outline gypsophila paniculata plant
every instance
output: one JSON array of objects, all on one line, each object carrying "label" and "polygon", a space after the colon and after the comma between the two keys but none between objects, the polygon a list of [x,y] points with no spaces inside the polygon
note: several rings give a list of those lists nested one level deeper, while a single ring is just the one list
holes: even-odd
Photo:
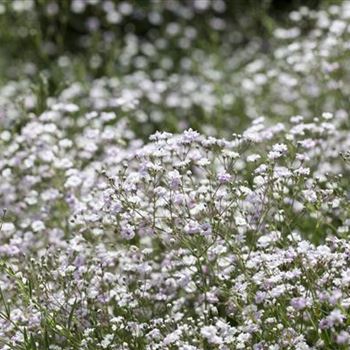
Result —
[{"label": "gypsophila paniculata plant", "polygon": [[[0,350],[212,350],[345,350],[350,348],[350,135],[348,95],[350,14],[348,1],[313,9],[304,6],[290,12],[281,26],[277,26],[266,1],[256,6],[257,18],[239,10],[238,1],[211,0],[142,2],[102,0],[47,1],[15,0],[0,5],[0,67],[7,67],[0,84]],[[235,24],[233,12],[243,14]]]}]

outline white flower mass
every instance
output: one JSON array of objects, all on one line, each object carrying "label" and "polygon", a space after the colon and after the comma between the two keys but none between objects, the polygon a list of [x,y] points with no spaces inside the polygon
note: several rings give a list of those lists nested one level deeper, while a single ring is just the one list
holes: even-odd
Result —
[{"label": "white flower mass", "polygon": [[318,7],[287,8],[283,22],[272,15],[255,23],[251,13],[241,14],[247,21],[239,22],[230,11],[239,12],[238,0],[169,0],[131,1],[103,0],[16,0],[0,3],[1,54],[0,65],[6,72],[0,82],[0,350],[68,350],[129,349],[164,350],[241,349],[264,350],[350,349],[350,54],[350,2],[321,1]]}]

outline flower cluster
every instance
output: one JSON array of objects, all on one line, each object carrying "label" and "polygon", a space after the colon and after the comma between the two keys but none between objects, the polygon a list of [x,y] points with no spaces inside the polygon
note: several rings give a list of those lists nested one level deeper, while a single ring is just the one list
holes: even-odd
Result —
[{"label": "flower cluster", "polygon": [[[151,1],[144,7],[140,2],[100,0],[47,1],[15,0],[0,5],[0,26],[13,16],[14,21],[26,15],[29,19],[12,34],[26,39],[41,32],[34,23],[47,23],[47,33],[41,33],[40,58],[18,67],[23,80],[9,70],[8,76],[13,78],[0,86],[0,350],[76,350],[131,349],[161,350],[242,349],[265,350],[350,349],[350,200],[350,138],[347,105],[349,3],[345,2],[317,11],[304,8],[290,13],[291,29],[275,29],[269,54],[261,51],[262,40],[252,40],[232,57],[232,49],[245,35],[236,38],[232,23],[226,19],[229,1],[218,0],[170,1]],[[70,52],[64,34],[76,30],[73,47],[92,52],[86,65]],[[209,30],[213,41],[228,40],[218,44],[215,56],[200,40],[203,28]],[[115,46],[117,33],[123,39]],[[150,29],[141,36],[143,25]],[[48,68],[41,72],[41,60]]]},{"label": "flower cluster", "polygon": [[56,105],[38,119],[29,121],[16,136],[2,132],[5,146],[2,173],[6,181],[2,184],[2,201],[9,208],[3,220],[1,256],[5,259],[2,268],[2,338],[7,339],[4,350],[33,340],[39,347],[48,342],[64,348],[118,348],[122,343],[124,348],[166,349],[172,346],[183,349],[220,348],[282,348],[309,349],[339,344],[346,347],[350,339],[346,325],[348,303],[347,288],[349,271],[347,234],[350,226],[346,184],[339,174],[347,172],[346,164],[334,146],[342,140],[341,148],[349,142],[348,136],[336,128],[337,118],[330,123],[328,113],[308,124],[300,117],[292,117],[290,123],[269,125],[260,117],[241,135],[234,135],[231,140],[204,136],[190,129],[178,135],[157,131],[146,145],[135,141],[131,130],[129,136],[122,121],[112,127],[107,123],[112,115],[92,113],[80,118],[81,123],[69,132],[56,128],[55,117],[68,122],[72,120],[68,112]]},{"label": "flower cluster", "polygon": [[[320,11],[315,11],[304,7],[290,13],[291,28],[279,28],[275,30],[276,46],[271,55],[260,55],[245,67],[241,77],[242,83],[241,98],[245,100],[246,112],[252,119],[262,114],[266,115],[286,118],[294,114],[300,114],[307,118],[311,118],[320,113],[327,111],[342,115],[344,119],[348,119],[348,108],[345,97],[349,94],[347,83],[349,76],[347,46],[349,36],[350,12],[349,2],[345,1]],[[310,25],[312,21],[311,30],[306,30]]]}]

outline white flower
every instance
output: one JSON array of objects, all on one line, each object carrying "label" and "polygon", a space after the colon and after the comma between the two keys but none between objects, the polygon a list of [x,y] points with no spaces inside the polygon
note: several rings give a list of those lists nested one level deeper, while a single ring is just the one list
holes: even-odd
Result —
[{"label": "white flower", "polygon": [[163,342],[164,342],[165,345],[173,344],[174,343],[180,339],[181,331],[179,330],[177,330],[169,334],[165,337]]},{"label": "white flower", "polygon": [[107,349],[111,343],[114,337],[114,335],[112,334],[107,334],[103,339],[101,342],[101,346],[103,349]]},{"label": "white flower", "polygon": [[247,223],[243,216],[236,216],[235,218],[235,222],[237,226],[246,226],[247,224]]},{"label": "white flower", "polygon": [[326,120],[331,120],[333,118],[333,114],[328,112],[326,112],[322,114],[322,118]]},{"label": "white flower", "polygon": [[6,234],[11,234],[15,232],[15,227],[13,223],[3,222],[5,223],[0,224],[1,230],[3,232]]},{"label": "white flower", "polygon": [[315,203],[317,200],[317,195],[315,191],[310,189],[306,190],[303,190],[302,192],[306,201],[311,203]]},{"label": "white flower", "polygon": [[272,149],[274,152],[278,152],[283,153],[287,152],[288,149],[286,145],[284,144],[277,144],[273,145]]},{"label": "white flower", "polygon": [[45,225],[42,221],[38,220],[36,221],[34,221],[31,225],[32,228],[34,232],[38,232],[43,230],[45,229]]},{"label": "white flower", "polygon": [[248,156],[247,159],[248,162],[254,162],[260,159],[262,157],[258,154],[252,154]]},{"label": "white flower", "polygon": [[69,176],[65,183],[65,187],[69,187],[74,188],[79,186],[82,182],[81,178],[80,177],[76,175]]},{"label": "white flower", "polygon": [[170,183],[171,188],[174,189],[178,188],[181,183],[181,176],[178,170],[173,170],[168,173],[168,176]]},{"label": "white flower", "polygon": [[209,343],[214,344],[220,344],[222,343],[222,339],[217,335],[217,330],[215,326],[205,326],[201,328],[201,335],[205,338],[206,338]]}]

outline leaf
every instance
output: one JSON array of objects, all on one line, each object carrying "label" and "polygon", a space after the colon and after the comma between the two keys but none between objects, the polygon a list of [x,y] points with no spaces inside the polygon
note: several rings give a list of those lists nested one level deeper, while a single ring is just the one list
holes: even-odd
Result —
[{"label": "leaf", "polygon": [[8,304],[5,299],[2,289],[0,287],[0,296],[5,308],[7,318],[10,319],[10,308]]},{"label": "leaf", "polygon": [[72,308],[69,315],[67,323],[67,327],[70,331],[71,328],[71,325],[75,309],[76,309],[77,305],[77,298],[72,306]]},{"label": "leaf", "polygon": [[33,334],[31,334],[30,339],[30,344],[32,348],[32,349],[37,350],[37,346],[35,340],[33,336]]}]

